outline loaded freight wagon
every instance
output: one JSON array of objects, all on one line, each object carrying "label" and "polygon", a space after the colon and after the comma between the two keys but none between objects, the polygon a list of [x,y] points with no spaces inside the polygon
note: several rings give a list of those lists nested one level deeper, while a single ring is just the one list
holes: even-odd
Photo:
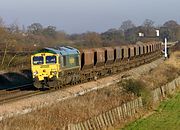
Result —
[{"label": "loaded freight wagon", "polygon": [[31,57],[31,65],[34,82],[35,87],[49,87],[47,88],[54,87],[63,87],[63,86],[85,82],[103,77],[109,75],[113,74],[118,73],[125,70],[151,61],[156,59],[160,57],[161,51],[161,42],[154,42],[152,43],[138,44],[118,46],[114,47],[107,47],[97,48],[83,49],[79,50],[75,48],[67,46],[67,47],[44,48],[34,53]]}]

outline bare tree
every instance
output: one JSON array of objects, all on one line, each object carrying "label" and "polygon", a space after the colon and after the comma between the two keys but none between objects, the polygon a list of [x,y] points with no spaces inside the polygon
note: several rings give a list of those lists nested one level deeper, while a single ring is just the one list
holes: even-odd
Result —
[{"label": "bare tree", "polygon": [[15,23],[14,23],[10,25],[8,29],[10,33],[19,33],[20,31],[19,26]]},{"label": "bare tree", "polygon": [[29,27],[28,25],[28,30],[26,30],[30,33],[35,34],[41,34],[43,30],[43,26],[39,23],[35,23],[31,24]]},{"label": "bare tree", "polygon": [[0,17],[0,27],[4,27],[4,22],[2,17]]},{"label": "bare tree", "polygon": [[86,40],[84,41],[88,43],[88,46],[95,47],[99,46],[100,45],[102,41],[101,42],[101,38],[100,34],[93,32],[87,32],[86,34],[85,32],[83,39]]},{"label": "bare tree", "polygon": [[165,27],[167,27],[171,28],[179,26],[177,22],[173,20],[170,20],[166,22],[162,25]]},{"label": "bare tree", "polygon": [[154,21],[150,20],[151,19],[147,19],[143,22],[143,26],[146,28],[152,28],[154,25]]},{"label": "bare tree", "polygon": [[146,19],[143,23],[142,28],[143,32],[146,37],[155,36],[155,30],[154,25],[154,21],[150,20],[151,19]]},{"label": "bare tree", "polygon": [[127,21],[123,21],[121,26],[120,29],[124,31],[128,30],[129,29],[136,27],[135,26],[131,20],[125,20]]},{"label": "bare tree", "polygon": [[57,34],[56,29],[56,27],[54,26],[48,26],[47,28],[43,29],[43,33],[46,37],[47,36],[55,38],[56,34]]},{"label": "bare tree", "polygon": [[162,28],[161,29],[161,35],[164,37],[162,38],[166,37],[170,39],[168,40],[176,41],[174,40],[179,40],[180,38],[180,34],[179,36],[180,32],[179,34],[180,30],[180,27],[177,22],[173,20],[170,20],[164,23]]}]

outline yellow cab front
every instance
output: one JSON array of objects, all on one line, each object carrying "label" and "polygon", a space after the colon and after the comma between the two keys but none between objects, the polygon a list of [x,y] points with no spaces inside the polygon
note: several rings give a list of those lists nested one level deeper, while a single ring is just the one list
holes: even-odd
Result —
[{"label": "yellow cab front", "polygon": [[31,56],[31,67],[32,71],[33,79],[36,79],[40,81],[49,80],[55,77],[58,78],[59,65],[58,62],[59,64],[59,59],[57,54],[47,53],[37,53]]}]

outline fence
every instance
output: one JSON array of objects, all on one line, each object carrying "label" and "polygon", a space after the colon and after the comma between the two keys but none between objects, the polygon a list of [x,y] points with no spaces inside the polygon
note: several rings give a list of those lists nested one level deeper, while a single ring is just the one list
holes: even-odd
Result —
[{"label": "fence", "polygon": [[[138,111],[143,108],[142,98],[140,97],[136,99],[128,102],[120,106],[108,111],[97,116],[91,118],[85,121],[77,123],[78,124],[70,124],[63,128],[63,130],[95,130],[104,129],[112,126],[119,123],[124,122],[127,118],[131,118],[136,117],[137,114],[139,114]],[[178,88],[179,90],[180,84],[180,77],[165,85],[155,89],[151,91],[153,103],[155,104],[161,101],[167,96],[175,93]]]},{"label": "fence", "polygon": [[142,98],[140,97],[132,101],[126,103],[121,106],[118,107],[106,112],[99,115],[95,117],[93,117],[83,122],[82,122],[75,124],[70,124],[67,126],[63,128],[66,130],[98,130],[107,127],[112,126],[117,123],[123,121],[127,118],[129,117],[136,116],[137,111],[141,108],[143,107],[142,100]]},{"label": "fence", "polygon": [[151,92],[152,94],[153,103],[157,103],[163,100],[163,98],[167,97],[166,96],[174,94],[176,91],[177,90],[179,89],[180,85],[180,77],[177,78],[171,82],[166,84],[166,85],[160,87],[155,89]]}]

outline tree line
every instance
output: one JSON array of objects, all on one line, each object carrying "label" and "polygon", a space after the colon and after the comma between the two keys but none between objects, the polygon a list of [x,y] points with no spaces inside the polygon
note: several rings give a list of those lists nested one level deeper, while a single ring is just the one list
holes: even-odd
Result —
[{"label": "tree line", "polygon": [[[147,19],[139,26],[137,26],[130,20],[123,21],[119,27],[120,28],[112,28],[102,33],[92,32],[88,32],[80,34],[67,34],[66,32],[57,30],[55,26],[50,25],[45,27],[40,23],[33,23],[25,28],[24,26],[20,28],[17,24],[12,24],[8,26],[4,23],[2,18],[0,18],[0,52],[7,48],[10,51],[23,51],[21,50],[29,51],[46,46],[71,45],[78,48],[93,47],[110,46],[122,44],[132,43],[136,43],[137,41],[162,40],[166,37],[170,41],[176,41],[180,40],[180,25],[174,20],[170,20],[165,22],[162,26],[158,26],[158,27],[154,25],[154,21]],[[160,31],[159,37],[156,36],[156,30]],[[139,33],[143,33],[143,37],[139,37]]]},{"label": "tree line", "polygon": [[[133,43],[137,41],[146,40],[144,41],[153,40],[159,40],[163,41],[165,37],[170,41],[176,41],[180,40],[180,26],[176,21],[172,20],[167,21],[161,26],[155,26],[153,21],[149,19],[146,19],[141,26],[137,26],[130,20],[123,21],[121,27],[117,29],[111,29],[101,34],[103,35],[105,40],[116,41],[120,41],[120,40]],[[143,38],[138,35],[140,32],[144,34]],[[159,30],[159,36],[156,35],[156,30]]]}]

